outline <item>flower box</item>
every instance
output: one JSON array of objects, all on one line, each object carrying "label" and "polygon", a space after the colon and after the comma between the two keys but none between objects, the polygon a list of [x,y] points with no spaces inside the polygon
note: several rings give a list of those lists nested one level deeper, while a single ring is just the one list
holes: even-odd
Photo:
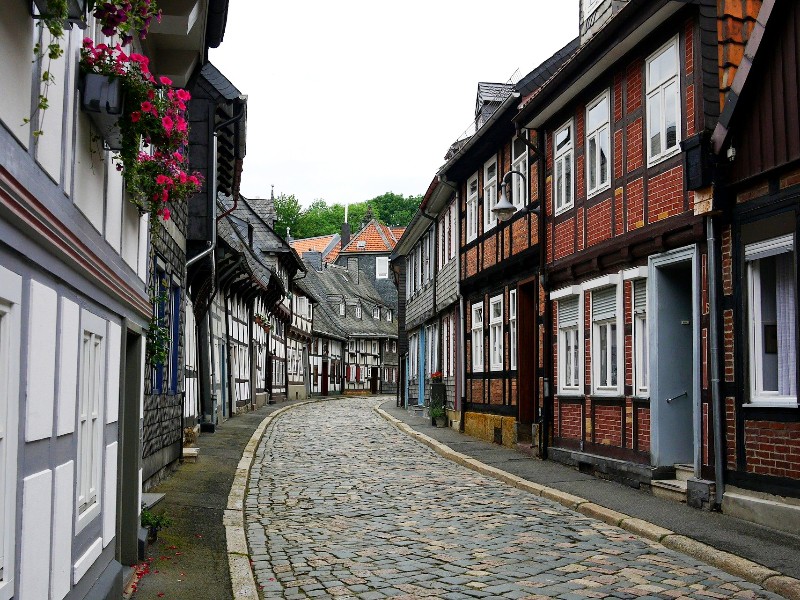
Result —
[{"label": "flower box", "polygon": [[94,73],[86,73],[82,78],[81,88],[82,108],[91,119],[100,132],[108,148],[112,150],[122,150],[122,139],[119,127],[119,120],[123,112],[123,104],[124,100],[121,79]]},{"label": "flower box", "polygon": [[[83,29],[86,25],[87,0],[67,0],[68,12],[67,22],[77,24]],[[38,12],[37,18],[44,18],[50,16],[49,4],[49,0],[33,0]]]}]

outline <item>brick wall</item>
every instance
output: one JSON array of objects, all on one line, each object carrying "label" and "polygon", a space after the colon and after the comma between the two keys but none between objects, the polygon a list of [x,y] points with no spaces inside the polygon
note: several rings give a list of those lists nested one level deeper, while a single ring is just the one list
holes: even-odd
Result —
[{"label": "brick wall", "polygon": [[800,479],[800,423],[787,423],[763,421],[745,421],[745,437],[747,472],[757,474],[796,479]]},{"label": "brick wall", "polygon": [[596,443],[618,447],[622,446],[622,423],[624,414],[622,406],[616,406],[596,405],[594,409],[595,413],[594,430],[594,438]]},{"label": "brick wall", "polygon": [[567,439],[581,439],[582,435],[582,409],[579,404],[565,403],[561,403],[559,408],[560,412],[560,437]]}]

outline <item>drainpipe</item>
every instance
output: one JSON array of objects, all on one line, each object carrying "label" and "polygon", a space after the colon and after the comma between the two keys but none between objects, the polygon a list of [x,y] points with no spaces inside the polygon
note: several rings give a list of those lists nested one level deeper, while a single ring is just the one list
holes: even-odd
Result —
[{"label": "drainpipe", "polygon": [[[543,333],[544,338],[543,343],[544,354],[542,363],[544,371],[543,381],[540,444],[540,456],[543,460],[548,458],[549,436],[550,424],[552,420],[552,411],[553,398],[550,379],[553,373],[552,362],[552,304],[548,299],[549,285],[546,272],[546,229],[545,225],[546,209],[546,156],[540,151],[537,156],[539,161],[538,172],[538,187],[541,210],[538,217],[539,235],[539,252],[540,256],[539,277],[544,296]],[[543,147],[545,134],[543,129],[537,129],[537,143]],[[537,307],[540,301],[537,293]]]},{"label": "drainpipe", "polygon": [[721,507],[724,491],[724,466],[723,431],[724,427],[723,404],[720,373],[719,320],[718,309],[719,305],[718,270],[718,261],[714,217],[706,216],[708,263],[709,322],[711,398],[712,402],[714,425],[715,498],[715,504]]},{"label": "drainpipe", "polygon": [[460,420],[459,429],[462,434],[465,430],[465,415],[466,393],[466,379],[465,375],[466,367],[465,361],[466,359],[465,349],[466,339],[466,333],[465,329],[466,325],[465,316],[465,303],[463,295],[459,292],[459,319],[460,323],[459,330],[461,337],[460,343],[458,344],[460,373],[459,372],[460,395]]}]

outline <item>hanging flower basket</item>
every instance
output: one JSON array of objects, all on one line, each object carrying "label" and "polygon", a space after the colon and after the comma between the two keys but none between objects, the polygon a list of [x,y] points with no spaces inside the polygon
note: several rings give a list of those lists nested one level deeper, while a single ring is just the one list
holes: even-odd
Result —
[{"label": "hanging flower basket", "polygon": [[[86,27],[87,0],[66,0],[67,8],[67,22],[70,23],[78,24],[82,29]],[[38,12],[37,18],[47,18],[52,15],[51,4],[51,0],[33,0]]]},{"label": "hanging flower basket", "polygon": [[118,151],[122,149],[122,136],[119,124],[120,119],[123,113],[124,101],[122,82],[121,78],[94,73],[84,73],[81,82],[82,107],[100,132],[109,149]]}]

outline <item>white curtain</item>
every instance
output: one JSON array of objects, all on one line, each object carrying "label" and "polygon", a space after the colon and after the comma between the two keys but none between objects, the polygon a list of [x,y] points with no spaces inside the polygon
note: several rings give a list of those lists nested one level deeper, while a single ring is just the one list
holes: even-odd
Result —
[{"label": "white curtain", "polygon": [[794,269],[794,253],[783,253],[776,256],[776,297],[778,352],[778,390],[781,395],[792,396],[797,396],[796,381],[797,356],[796,351],[797,344],[796,335],[796,289]]}]

